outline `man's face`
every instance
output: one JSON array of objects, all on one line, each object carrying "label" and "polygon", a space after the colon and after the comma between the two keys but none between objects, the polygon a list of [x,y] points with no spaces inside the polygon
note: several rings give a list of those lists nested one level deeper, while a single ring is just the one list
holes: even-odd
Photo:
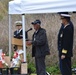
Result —
[{"label": "man's face", "polygon": [[62,17],[61,17],[61,20],[64,25],[66,21],[66,19]]},{"label": "man's face", "polygon": [[22,26],[16,26],[16,27],[18,30],[22,28]]},{"label": "man's face", "polygon": [[40,25],[36,24],[33,25],[33,26],[35,30],[38,30],[40,27]]}]

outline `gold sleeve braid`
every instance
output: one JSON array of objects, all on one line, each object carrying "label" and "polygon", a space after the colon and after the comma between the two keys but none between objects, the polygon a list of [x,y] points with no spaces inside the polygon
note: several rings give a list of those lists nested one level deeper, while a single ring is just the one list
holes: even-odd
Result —
[{"label": "gold sleeve braid", "polygon": [[62,53],[67,54],[67,50],[64,49],[63,48]]}]

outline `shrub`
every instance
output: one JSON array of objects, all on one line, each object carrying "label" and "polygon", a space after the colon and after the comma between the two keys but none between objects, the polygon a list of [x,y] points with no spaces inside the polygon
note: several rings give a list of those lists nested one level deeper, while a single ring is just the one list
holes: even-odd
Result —
[{"label": "shrub", "polygon": [[32,74],[30,73],[36,73],[36,70],[34,62],[31,61],[31,57],[30,54],[27,54],[27,58],[28,66],[28,73]]},{"label": "shrub", "polygon": [[46,71],[50,73],[51,74],[60,74],[59,68],[58,65],[52,65],[54,66],[46,67]]},{"label": "shrub", "polygon": [[29,65],[28,63],[28,68],[29,72],[34,73],[36,73],[36,69],[34,63],[30,63]]},{"label": "shrub", "polygon": [[76,68],[76,64],[74,64],[73,63],[72,68]]}]

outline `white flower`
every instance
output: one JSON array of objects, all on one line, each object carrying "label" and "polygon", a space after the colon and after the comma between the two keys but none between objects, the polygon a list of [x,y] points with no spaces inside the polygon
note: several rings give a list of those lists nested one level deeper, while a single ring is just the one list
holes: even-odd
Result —
[{"label": "white flower", "polygon": [[3,65],[5,62],[3,59],[2,61]]},{"label": "white flower", "polygon": [[9,66],[7,65],[9,64],[5,63],[6,66]]}]

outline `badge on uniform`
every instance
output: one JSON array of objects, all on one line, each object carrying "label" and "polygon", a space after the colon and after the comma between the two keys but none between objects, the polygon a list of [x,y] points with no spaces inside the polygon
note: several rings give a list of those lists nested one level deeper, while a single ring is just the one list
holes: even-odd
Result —
[{"label": "badge on uniform", "polygon": [[36,40],[34,37],[34,42]]},{"label": "badge on uniform", "polygon": [[63,34],[61,34],[60,37],[63,37]]}]

